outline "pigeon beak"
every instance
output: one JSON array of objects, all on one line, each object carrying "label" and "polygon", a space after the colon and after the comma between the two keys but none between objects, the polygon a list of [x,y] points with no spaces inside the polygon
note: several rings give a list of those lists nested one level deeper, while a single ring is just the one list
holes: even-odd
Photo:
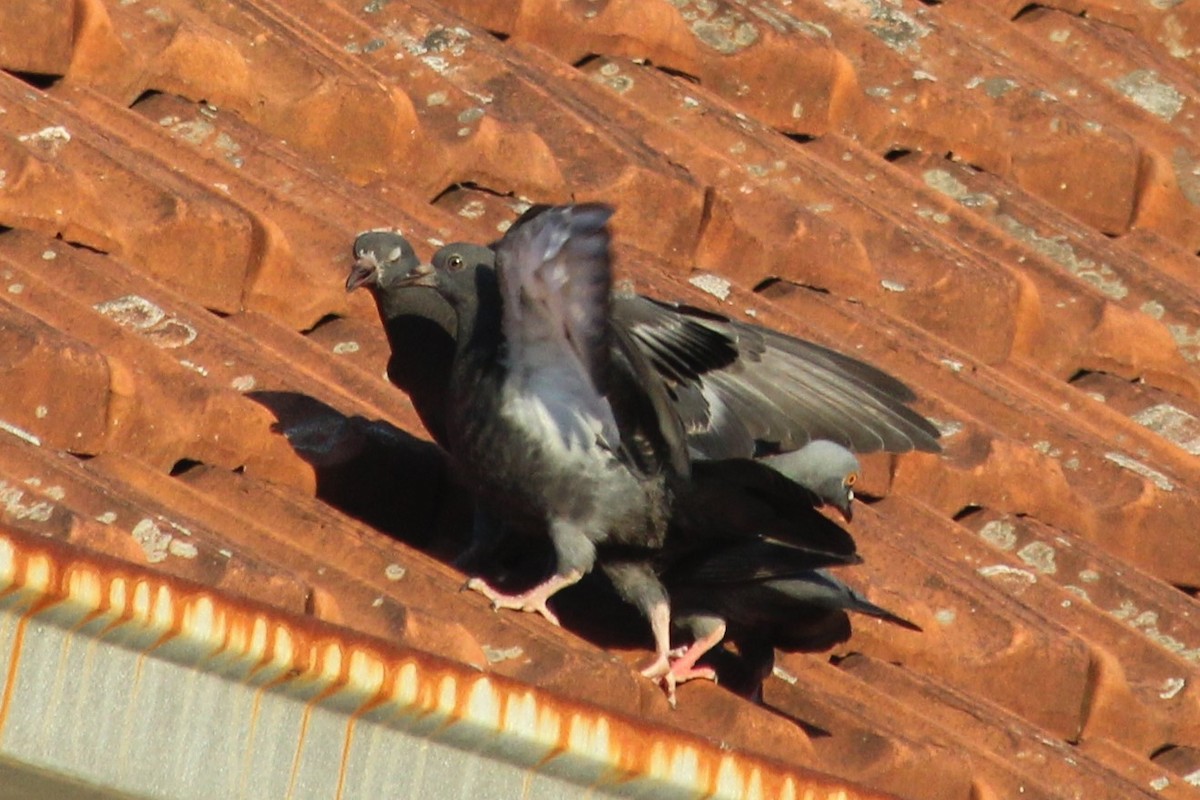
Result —
[{"label": "pigeon beak", "polygon": [[837,507],[841,513],[845,522],[850,524],[853,514],[853,502],[854,496],[853,491],[847,491],[843,502],[838,504]]},{"label": "pigeon beak", "polygon": [[422,263],[412,269],[406,277],[396,281],[396,285],[402,287],[417,286],[431,288],[435,288],[437,284],[434,267],[429,264]]},{"label": "pigeon beak", "polygon": [[356,261],[346,281],[345,288],[348,293],[363,285],[372,285],[376,284],[378,266],[373,258],[364,258]]}]

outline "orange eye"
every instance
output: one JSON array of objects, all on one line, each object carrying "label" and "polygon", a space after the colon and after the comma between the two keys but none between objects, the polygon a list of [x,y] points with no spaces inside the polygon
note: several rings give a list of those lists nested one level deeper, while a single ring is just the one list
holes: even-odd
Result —
[{"label": "orange eye", "polygon": [[849,473],[844,480],[844,485],[847,487],[853,487],[857,481],[858,477],[857,473]]}]

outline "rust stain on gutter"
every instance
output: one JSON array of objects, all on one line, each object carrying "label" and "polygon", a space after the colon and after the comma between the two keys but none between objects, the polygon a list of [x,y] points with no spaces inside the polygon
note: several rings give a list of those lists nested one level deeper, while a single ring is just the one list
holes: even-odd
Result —
[{"label": "rust stain on gutter", "polygon": [[293,617],[133,565],[84,552],[0,525],[0,611],[20,616],[0,706],[0,742],[17,683],[25,625],[33,619],[246,685],[255,691],[250,725],[258,726],[258,703],[265,693],[282,694],[306,704],[291,768],[293,786],[303,759],[311,759],[303,740],[315,709],[344,713],[346,725],[336,768],[338,796],[345,787],[355,727],[366,722],[413,733],[539,772],[547,771],[607,792],[646,791],[643,782],[660,783],[697,796],[823,800],[872,800],[886,796],[827,776],[789,768],[768,760],[722,750],[709,742],[556,697],[538,689],[305,618]]}]

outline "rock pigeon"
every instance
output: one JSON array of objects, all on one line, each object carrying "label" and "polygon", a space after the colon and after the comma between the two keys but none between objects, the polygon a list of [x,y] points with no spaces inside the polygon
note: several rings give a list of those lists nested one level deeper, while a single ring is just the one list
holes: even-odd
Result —
[{"label": "rock pigeon", "polygon": [[445,397],[455,345],[456,315],[444,298],[431,288],[400,285],[420,263],[410,243],[400,234],[389,231],[368,231],[355,238],[353,249],[355,262],[346,282],[347,292],[364,285],[369,288],[376,303],[390,345],[390,355],[387,370],[389,380],[408,394],[421,421],[437,443],[445,445],[444,415]]},{"label": "rock pigeon", "polygon": [[852,518],[853,487],[859,479],[860,465],[856,456],[846,448],[828,440],[815,440],[794,451],[762,457],[758,460],[811,492],[819,502],[832,506],[840,511],[845,521],[850,522]]},{"label": "rock pigeon", "polygon": [[[648,359],[658,377],[666,383],[670,401],[681,420],[693,457],[710,459],[767,455],[795,450],[814,440],[825,439],[855,452],[939,451],[937,429],[908,406],[916,397],[906,385],[874,367],[815,344],[689,306],[665,303],[630,293],[614,293],[610,309],[614,328],[620,329]],[[354,244],[356,262],[346,286],[367,286],[374,296],[392,348],[389,378],[409,395],[431,435],[443,444],[443,403],[455,330],[453,309],[432,291],[400,290],[396,283],[414,266],[411,246],[399,235],[374,232],[362,234]],[[431,260],[435,268],[493,267],[496,253],[491,247],[457,242],[441,248]],[[537,218],[529,213],[510,228],[510,233]]]},{"label": "rock pigeon", "polygon": [[456,313],[456,343],[446,395],[445,434],[448,451],[484,509],[511,534],[548,536],[556,553],[554,574],[525,592],[510,596],[475,577],[467,585],[489,597],[494,606],[537,612],[558,623],[546,600],[593,569],[599,549],[616,553],[609,576],[621,595],[638,606],[650,623],[656,646],[656,662],[645,672],[655,679],[669,674],[669,611],[665,592],[644,557],[628,556],[660,550],[666,535],[672,477],[686,478],[690,468],[682,427],[641,353],[609,325],[611,286],[607,205],[586,204],[556,208],[514,232],[498,245],[496,269],[452,261],[415,267],[401,283],[435,289]]}]

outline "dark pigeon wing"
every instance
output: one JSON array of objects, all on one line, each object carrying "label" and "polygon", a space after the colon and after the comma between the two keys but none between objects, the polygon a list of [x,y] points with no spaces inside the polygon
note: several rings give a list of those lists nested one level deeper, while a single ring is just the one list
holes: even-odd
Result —
[{"label": "dark pigeon wing", "polygon": [[679,477],[688,475],[691,467],[686,435],[680,419],[673,407],[666,388],[643,353],[633,341],[628,331],[614,324],[611,328],[610,370],[605,395],[612,409],[620,435],[624,461],[644,474],[658,474],[666,467]]},{"label": "dark pigeon wing", "polygon": [[739,545],[757,541],[778,541],[795,548],[835,556],[833,563],[855,563],[857,559],[854,538],[839,525],[815,509],[819,501],[813,493],[766,465],[749,459],[727,459],[716,461],[697,460],[692,463],[690,480],[676,483],[672,511],[672,531],[679,533],[668,538],[668,546],[676,555],[715,546]]},{"label": "dark pigeon wing", "polygon": [[603,393],[608,365],[608,340],[611,275],[607,222],[614,210],[601,204],[584,204],[576,206],[555,208],[508,232],[497,246],[496,262],[504,311],[504,335],[513,363],[537,362],[537,350],[547,341],[562,340],[590,377],[594,387]]},{"label": "dark pigeon wing", "polygon": [[821,346],[693,307],[663,303],[629,294],[614,298],[613,319],[627,327],[669,387],[694,450],[705,458],[745,457],[772,451],[797,449],[813,439],[829,439],[858,452],[922,450],[936,452],[938,431],[923,417],[907,406],[916,397],[906,385],[872,366]]},{"label": "dark pigeon wing", "polygon": [[668,585],[685,584],[691,587],[710,586],[716,587],[788,579],[808,574],[819,568],[857,562],[856,558],[849,560],[835,554],[800,548],[784,542],[760,540],[722,548],[709,548],[682,560],[665,571],[664,577]]}]

